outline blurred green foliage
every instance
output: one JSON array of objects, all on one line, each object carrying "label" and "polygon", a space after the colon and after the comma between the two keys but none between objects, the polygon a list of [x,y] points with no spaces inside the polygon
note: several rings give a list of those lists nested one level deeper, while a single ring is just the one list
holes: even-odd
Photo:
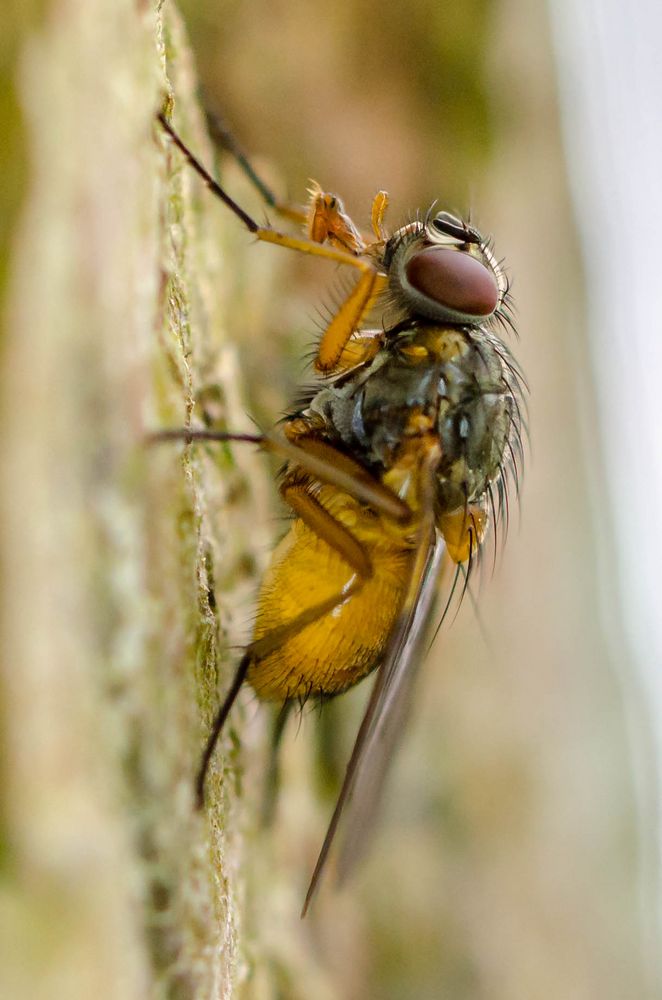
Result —
[{"label": "blurred green foliage", "polygon": [[0,41],[0,121],[2,125],[2,135],[0,143],[0,307],[4,313],[3,307],[13,236],[21,205],[28,183],[24,128],[20,97],[20,65],[19,56],[22,40],[38,26],[45,6],[43,0],[12,0],[3,6],[2,29]]}]

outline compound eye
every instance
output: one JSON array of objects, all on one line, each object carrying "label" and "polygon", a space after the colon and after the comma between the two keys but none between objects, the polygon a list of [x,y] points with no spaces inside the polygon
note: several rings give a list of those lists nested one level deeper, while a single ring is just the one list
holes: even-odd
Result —
[{"label": "compound eye", "polygon": [[438,304],[460,314],[485,318],[494,312],[499,302],[499,289],[494,273],[478,260],[467,253],[444,247],[434,246],[418,251],[408,260],[405,271],[408,282],[417,291]]},{"label": "compound eye", "polygon": [[481,242],[480,237],[475,231],[468,228],[462,223],[462,221],[451,214],[446,212],[440,212],[431,220],[430,225],[437,233],[462,243],[473,243],[478,244]]}]

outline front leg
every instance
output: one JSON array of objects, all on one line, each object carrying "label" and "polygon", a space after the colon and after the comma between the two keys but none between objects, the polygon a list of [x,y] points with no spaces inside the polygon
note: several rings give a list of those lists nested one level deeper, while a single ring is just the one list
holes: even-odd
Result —
[{"label": "front leg", "polygon": [[347,297],[343,302],[322,335],[315,363],[316,370],[322,374],[331,374],[346,367],[341,363],[343,352],[381,294],[387,287],[388,279],[386,275],[378,270],[376,266],[368,261],[357,262],[356,266],[362,270],[361,276]]}]

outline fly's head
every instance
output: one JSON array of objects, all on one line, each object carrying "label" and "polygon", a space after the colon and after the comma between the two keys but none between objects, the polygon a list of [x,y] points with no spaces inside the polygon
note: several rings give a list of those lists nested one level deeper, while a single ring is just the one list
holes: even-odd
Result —
[{"label": "fly's head", "polygon": [[448,212],[438,212],[421,221],[412,222],[396,231],[385,245],[382,265],[388,273],[391,293],[409,314],[444,323],[479,326],[495,314],[507,296],[508,284],[504,273],[486,241],[479,232]]}]

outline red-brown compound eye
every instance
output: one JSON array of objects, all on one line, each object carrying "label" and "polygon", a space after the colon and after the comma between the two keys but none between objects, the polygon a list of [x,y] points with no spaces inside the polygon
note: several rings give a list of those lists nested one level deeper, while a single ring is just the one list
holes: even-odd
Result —
[{"label": "red-brown compound eye", "polygon": [[406,277],[413,288],[430,299],[457,312],[471,316],[486,317],[493,313],[499,302],[499,290],[494,274],[478,260],[467,253],[443,247],[429,247],[413,254],[406,265]]}]

